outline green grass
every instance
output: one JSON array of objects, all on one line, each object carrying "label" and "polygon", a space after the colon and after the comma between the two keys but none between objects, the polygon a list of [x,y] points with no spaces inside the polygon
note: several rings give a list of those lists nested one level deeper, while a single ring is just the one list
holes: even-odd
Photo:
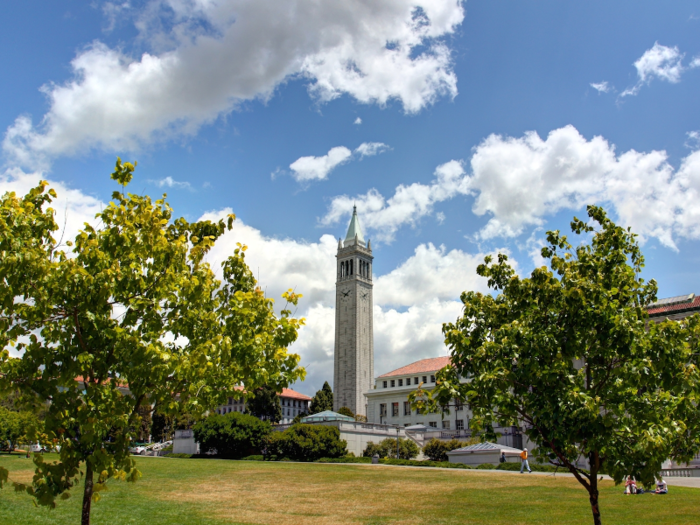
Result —
[{"label": "green grass", "polygon": [[[113,481],[101,501],[93,505],[93,524],[173,525],[226,524],[326,524],[342,523],[375,524],[579,524],[592,522],[586,491],[572,478],[528,475],[497,471],[420,469],[386,466],[240,461],[206,459],[138,458],[137,463],[144,477],[135,484]],[[601,507],[604,524],[635,524],[676,525],[697,522],[700,511],[700,489],[672,487],[668,496],[622,496],[622,488],[603,481],[601,489]],[[35,508],[28,495],[14,493],[11,486],[0,491],[0,521],[1,525],[79,524],[81,492],[76,491],[68,501],[59,501],[56,509]],[[30,482],[33,467],[30,460],[0,455],[0,465],[9,469],[12,480]]]}]

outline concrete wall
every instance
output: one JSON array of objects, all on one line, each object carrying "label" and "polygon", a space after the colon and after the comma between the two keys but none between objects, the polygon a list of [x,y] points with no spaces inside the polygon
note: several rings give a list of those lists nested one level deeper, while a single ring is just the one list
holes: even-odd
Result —
[{"label": "concrete wall", "polygon": [[199,444],[195,442],[193,435],[192,430],[175,430],[175,436],[173,440],[173,453],[180,454],[199,454]]}]

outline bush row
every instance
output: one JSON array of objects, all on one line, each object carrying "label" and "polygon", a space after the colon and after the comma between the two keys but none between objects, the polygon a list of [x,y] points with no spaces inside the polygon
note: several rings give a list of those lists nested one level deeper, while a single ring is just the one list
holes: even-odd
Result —
[{"label": "bush row", "polygon": [[[363,457],[371,458],[376,454],[381,458],[396,457],[397,449],[397,439],[393,438],[387,438],[377,444],[370,441],[363,453]],[[418,456],[420,450],[416,443],[409,439],[398,438],[399,459],[410,460]]]}]

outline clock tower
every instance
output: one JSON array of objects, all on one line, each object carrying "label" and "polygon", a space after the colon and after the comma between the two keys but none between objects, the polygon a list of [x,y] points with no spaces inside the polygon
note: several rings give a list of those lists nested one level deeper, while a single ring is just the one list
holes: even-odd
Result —
[{"label": "clock tower", "polygon": [[339,240],[337,256],[334,368],[334,411],[344,406],[349,408],[356,414],[366,415],[366,402],[364,393],[370,390],[373,384],[374,364],[373,330],[372,259],[371,243],[364,240],[361,230],[355,206],[345,240]]}]

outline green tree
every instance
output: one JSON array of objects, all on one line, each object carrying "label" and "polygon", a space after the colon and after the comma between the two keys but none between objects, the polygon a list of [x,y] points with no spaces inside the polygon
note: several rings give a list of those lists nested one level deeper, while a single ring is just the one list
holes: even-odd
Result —
[{"label": "green tree", "polygon": [[[387,438],[376,444],[371,441],[367,443],[367,447],[363,452],[363,457],[372,457],[376,454],[381,458],[396,458],[397,454],[397,438]],[[399,438],[398,451],[398,459],[405,459],[409,460],[417,457],[420,451],[420,449],[416,443],[409,439]]]},{"label": "green tree", "polygon": [[246,413],[265,421],[269,421],[273,423],[278,423],[282,418],[282,410],[279,395],[275,390],[267,386],[263,386],[254,390],[252,394],[248,394],[246,401]]},{"label": "green tree", "polygon": [[152,440],[155,442],[161,442],[169,440],[172,436],[173,430],[173,422],[171,416],[161,413],[156,406],[152,416],[150,432]]},{"label": "green tree", "polygon": [[325,411],[333,411],[333,391],[326,380],[321,390],[317,391],[310,404],[310,413],[311,415]]},{"label": "green tree", "polygon": [[319,425],[297,424],[292,426],[283,432],[273,432],[268,441],[268,450],[270,454],[275,455],[279,458],[287,458],[298,461],[315,461],[322,458],[333,458],[342,457],[347,454],[347,442],[340,439],[340,433],[338,428]]},{"label": "green tree", "polygon": [[339,409],[338,409],[337,413],[343,415],[350,417],[355,418],[355,415],[350,408],[344,406]]},{"label": "green tree", "polygon": [[30,440],[29,436],[37,434],[40,430],[40,422],[34,413],[30,411],[16,411],[0,406],[0,450],[4,450],[13,451],[19,443],[28,444]]},{"label": "green tree", "polygon": [[452,439],[448,441],[444,441],[434,438],[423,446],[423,454],[431,460],[434,461],[448,461],[447,452],[478,443],[478,439],[471,439],[467,441],[459,441],[456,439]]},{"label": "green tree", "polygon": [[238,412],[231,412],[224,415],[213,414],[195,424],[193,428],[194,438],[200,445],[200,451],[204,453],[216,451],[217,456],[237,459],[250,455],[259,454],[261,449],[272,429],[271,423],[262,421],[256,417]]},{"label": "green tree", "polygon": [[[89,525],[91,505],[111,477],[135,481],[140,475],[127,451],[139,420],[139,406],[153,403],[165,414],[187,413],[197,417],[224,401],[225,394],[241,383],[249,391],[266,384],[279,389],[305,376],[297,355],[287,351],[303,321],[293,318],[286,306],[278,316],[246,264],[241,244],[222,264],[222,281],[216,278],[205,257],[218,238],[232,226],[233,220],[191,222],[175,218],[164,197],[153,202],[150,197],[122,193],[133,177],[134,165],[118,160],[112,178],[123,187],[97,217],[98,228],[86,224],[66,253],[52,235],[58,229],[50,203],[57,194],[43,181],[23,198],[8,192],[0,201],[0,393],[16,390],[52,405],[44,423],[47,436],[61,446],[59,462],[50,464],[35,456],[36,472],[32,486],[23,488],[40,504],[54,506],[57,495],[66,498],[84,473],[82,524]],[[20,359],[9,358],[8,347],[13,346],[22,354]],[[283,296],[294,305],[299,296],[287,291]],[[0,483],[7,481],[7,469],[0,469]]]},{"label": "green tree", "polygon": [[589,223],[574,218],[571,224],[574,233],[592,239],[573,247],[558,231],[548,232],[542,255],[551,266],[534,269],[530,278],[519,278],[503,254],[494,263],[489,256],[477,271],[499,295],[493,296],[469,291],[460,295],[464,306],[462,317],[442,327],[453,365],[438,372],[436,389],[431,393],[420,392],[413,396],[415,406],[445,406],[452,397],[468,401],[474,413],[471,428],[484,431],[482,439],[494,439],[490,425],[521,425],[536,447],[532,452],[537,459],[568,469],[588,491],[594,524],[600,524],[598,475],[602,467],[619,483],[625,475],[632,475],[646,485],[652,483],[667,457],[686,462],[699,447],[698,403],[700,390],[697,364],[700,321],[696,315],[681,322],[650,323],[644,307],[656,300],[657,284],[640,278],[644,260],[633,233],[615,225],[600,207],[588,207]]}]

